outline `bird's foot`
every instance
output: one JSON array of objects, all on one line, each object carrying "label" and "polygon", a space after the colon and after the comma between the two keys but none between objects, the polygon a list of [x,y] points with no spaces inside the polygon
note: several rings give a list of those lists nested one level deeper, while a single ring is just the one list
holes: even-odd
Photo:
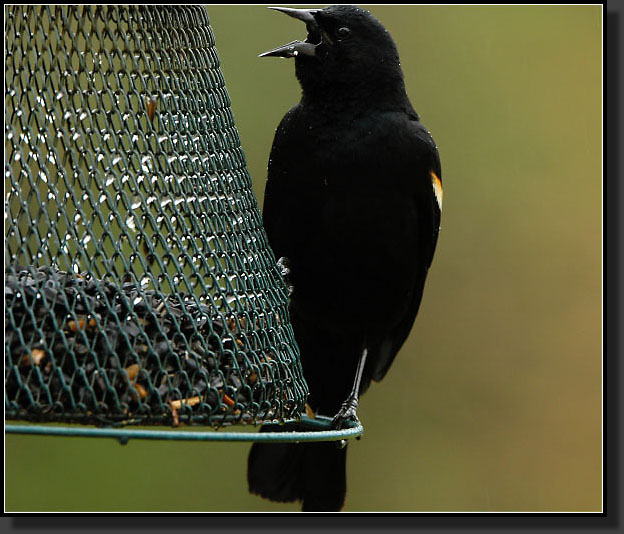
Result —
[{"label": "bird's foot", "polygon": [[353,424],[359,424],[359,420],[357,416],[357,412],[358,402],[357,398],[350,397],[342,404],[340,409],[334,417],[331,425],[333,429],[338,430],[343,429],[347,421]]},{"label": "bird's foot", "polygon": [[280,257],[277,262],[277,266],[278,266],[281,274],[284,279],[288,289],[289,297],[293,292],[293,286],[290,277],[291,272],[289,259],[286,257]]},{"label": "bird's foot", "polygon": [[[347,421],[355,425],[359,424],[359,420],[357,416],[358,399],[354,397],[349,397],[342,405],[340,409],[334,417],[331,425],[334,430],[341,430]],[[342,439],[337,441],[338,448],[345,448],[347,444],[347,439]]]}]

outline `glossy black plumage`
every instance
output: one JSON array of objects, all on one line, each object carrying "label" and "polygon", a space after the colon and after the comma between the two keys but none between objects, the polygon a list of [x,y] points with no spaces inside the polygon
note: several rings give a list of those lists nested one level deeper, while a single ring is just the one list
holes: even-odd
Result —
[{"label": "glossy black plumage", "polygon": [[[269,164],[263,211],[264,222],[271,246],[278,258],[287,258],[293,290],[290,308],[295,336],[300,347],[303,370],[310,389],[309,404],[316,412],[331,416],[339,412],[348,417],[356,414],[341,407],[352,387],[359,358],[366,348],[367,354],[359,394],[365,392],[371,381],[383,378],[410,331],[419,308],[426,277],[436,247],[441,213],[441,166],[436,145],[412,107],[406,93],[396,47],[389,33],[368,11],[352,6],[331,6],[324,9],[287,13],[306,22],[308,33],[306,42],[272,50],[270,55],[295,56],[296,73],[302,87],[302,100],[285,115],[276,131]],[[302,500],[304,510],[325,511],[339,510],[344,503],[346,451],[331,443],[300,444],[254,444],[249,459],[248,479],[251,492],[279,501]]]}]

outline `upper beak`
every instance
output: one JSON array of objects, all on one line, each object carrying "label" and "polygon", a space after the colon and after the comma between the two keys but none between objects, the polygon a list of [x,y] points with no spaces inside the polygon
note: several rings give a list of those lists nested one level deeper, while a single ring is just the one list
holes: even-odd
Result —
[{"label": "upper beak", "polygon": [[316,25],[316,20],[313,14],[318,13],[319,9],[301,9],[278,7],[268,7],[271,9],[282,12],[292,17],[300,20],[306,23]]},{"label": "upper beak", "polygon": [[[258,57],[294,57],[300,54],[310,56],[315,56],[315,50],[317,45],[310,43],[296,40],[284,45],[260,54]],[[277,7],[270,7],[270,9],[277,10],[302,21],[314,28],[318,27],[314,14],[320,10],[316,9],[301,9]]]}]

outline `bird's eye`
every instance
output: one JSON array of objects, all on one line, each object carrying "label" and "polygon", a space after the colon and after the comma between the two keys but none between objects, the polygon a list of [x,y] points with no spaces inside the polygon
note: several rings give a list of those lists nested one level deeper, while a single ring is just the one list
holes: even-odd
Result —
[{"label": "bird's eye", "polygon": [[341,27],[337,30],[337,34],[340,39],[344,39],[350,36],[351,32],[351,30],[347,27]]}]

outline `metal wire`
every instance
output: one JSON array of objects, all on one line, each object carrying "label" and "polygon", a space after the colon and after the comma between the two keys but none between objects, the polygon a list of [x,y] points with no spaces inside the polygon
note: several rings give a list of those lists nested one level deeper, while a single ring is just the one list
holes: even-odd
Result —
[{"label": "metal wire", "polygon": [[326,417],[318,416],[313,420],[304,415],[300,421],[309,429],[293,431],[285,429],[279,432],[239,432],[183,430],[128,429],[108,428],[91,428],[78,426],[24,425],[8,424],[5,428],[5,432],[11,434],[31,434],[68,437],[105,437],[118,439],[123,445],[132,439],[191,441],[274,442],[287,442],[334,441],[361,437],[363,429],[360,423],[347,424],[346,428],[335,430],[330,427],[331,419]]}]

